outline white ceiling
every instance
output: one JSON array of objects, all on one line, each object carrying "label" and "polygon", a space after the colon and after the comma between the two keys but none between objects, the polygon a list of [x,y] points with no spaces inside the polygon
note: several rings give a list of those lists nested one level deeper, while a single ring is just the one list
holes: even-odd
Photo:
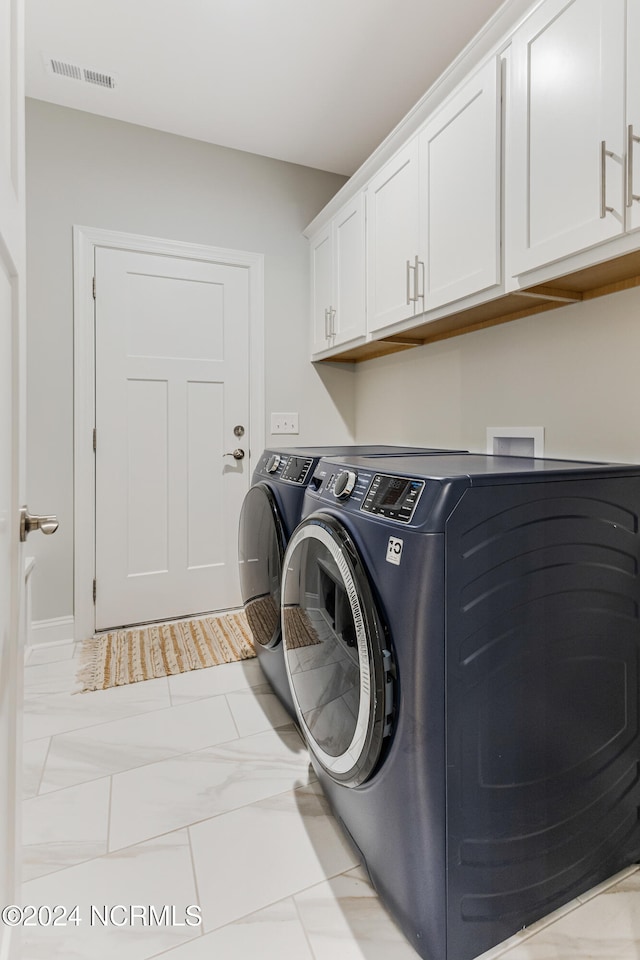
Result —
[{"label": "white ceiling", "polygon": [[[348,175],[356,169],[395,126],[501,4],[503,0],[26,0],[26,93],[30,97],[262,155]],[[51,73],[46,67],[47,57],[115,76],[114,90]]]}]

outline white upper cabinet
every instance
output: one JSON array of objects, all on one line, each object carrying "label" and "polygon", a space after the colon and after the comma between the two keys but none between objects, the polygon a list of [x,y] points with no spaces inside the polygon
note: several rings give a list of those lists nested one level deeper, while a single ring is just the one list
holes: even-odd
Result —
[{"label": "white upper cabinet", "polygon": [[499,61],[492,58],[428,124],[420,136],[422,241],[421,257],[424,261],[424,310],[429,310],[480,292],[500,283],[500,188],[501,178]]},{"label": "white upper cabinet", "polygon": [[421,246],[419,196],[420,190],[419,139],[415,137],[369,182],[367,194],[367,325],[370,332],[384,328],[422,312],[421,299],[419,295],[420,285],[424,277],[424,261],[418,262]]},{"label": "white upper cabinet", "polygon": [[318,354],[365,336],[366,330],[365,233],[365,203],[364,194],[360,193],[344,206],[326,227],[312,238],[310,243],[311,267],[312,355]]},{"label": "white upper cabinet", "polygon": [[621,284],[637,283],[640,242],[640,0],[530,0],[506,0],[494,19],[442,77],[343,189],[359,194],[337,214],[338,198],[311,224],[313,343],[314,359],[362,360],[528,314],[588,295],[602,296]]},{"label": "white upper cabinet", "polygon": [[640,228],[640,0],[627,0],[627,146],[628,168],[627,195],[627,230],[635,230]]},{"label": "white upper cabinet", "polygon": [[368,275],[368,328],[371,333],[492,287],[500,282],[500,129],[499,63],[494,57],[427,122],[420,133],[373,178],[368,188],[367,269]]},{"label": "white upper cabinet", "polygon": [[[510,214],[510,269],[514,275],[545,265],[622,234],[625,227],[625,52],[626,0],[547,0],[525,22],[513,37],[513,84],[507,148],[507,203]],[[639,56],[637,42],[633,56]]]}]

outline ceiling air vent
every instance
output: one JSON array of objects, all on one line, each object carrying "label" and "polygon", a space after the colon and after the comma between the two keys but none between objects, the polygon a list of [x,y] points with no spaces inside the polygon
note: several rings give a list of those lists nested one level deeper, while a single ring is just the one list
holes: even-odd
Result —
[{"label": "ceiling air vent", "polygon": [[63,61],[51,58],[50,61],[50,67],[52,72],[57,75],[79,80],[82,80],[82,70],[76,65],[67,63]]},{"label": "ceiling air vent", "polygon": [[115,88],[115,80],[113,76],[93,70],[85,68],[83,71],[84,75],[84,80],[87,82],[111,89]]},{"label": "ceiling air vent", "polygon": [[116,77],[112,74],[95,69],[79,66],[73,63],[57,58],[49,56],[43,56],[44,64],[47,71],[53,75],[92,84],[107,89],[114,89],[116,85]]}]

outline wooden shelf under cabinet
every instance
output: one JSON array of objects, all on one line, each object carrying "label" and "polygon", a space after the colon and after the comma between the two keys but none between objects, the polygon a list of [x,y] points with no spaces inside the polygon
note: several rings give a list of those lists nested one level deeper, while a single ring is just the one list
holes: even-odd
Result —
[{"label": "wooden shelf under cabinet", "polygon": [[635,251],[621,257],[595,265],[557,279],[550,283],[512,292],[481,304],[438,319],[418,324],[406,333],[382,338],[338,353],[319,362],[360,362],[515,320],[577,302],[584,301],[640,285],[640,251]]}]

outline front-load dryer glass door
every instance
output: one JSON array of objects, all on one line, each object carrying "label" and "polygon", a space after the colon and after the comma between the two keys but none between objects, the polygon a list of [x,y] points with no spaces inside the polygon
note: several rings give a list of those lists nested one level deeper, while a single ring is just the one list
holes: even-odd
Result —
[{"label": "front-load dryer glass door", "polygon": [[286,669],[297,714],[308,746],[320,764],[333,779],[349,786],[357,786],[368,778],[378,762],[390,725],[393,706],[392,664],[385,633],[359,556],[351,538],[336,520],[324,514],[317,514],[304,521],[293,534],[284,560],[282,622]]},{"label": "front-load dryer glass door", "polygon": [[242,597],[247,618],[255,641],[265,648],[271,648],[277,645],[281,640],[280,617],[281,577],[285,543],[285,533],[275,498],[268,484],[259,483],[249,489],[242,506],[239,527],[239,566]]}]

